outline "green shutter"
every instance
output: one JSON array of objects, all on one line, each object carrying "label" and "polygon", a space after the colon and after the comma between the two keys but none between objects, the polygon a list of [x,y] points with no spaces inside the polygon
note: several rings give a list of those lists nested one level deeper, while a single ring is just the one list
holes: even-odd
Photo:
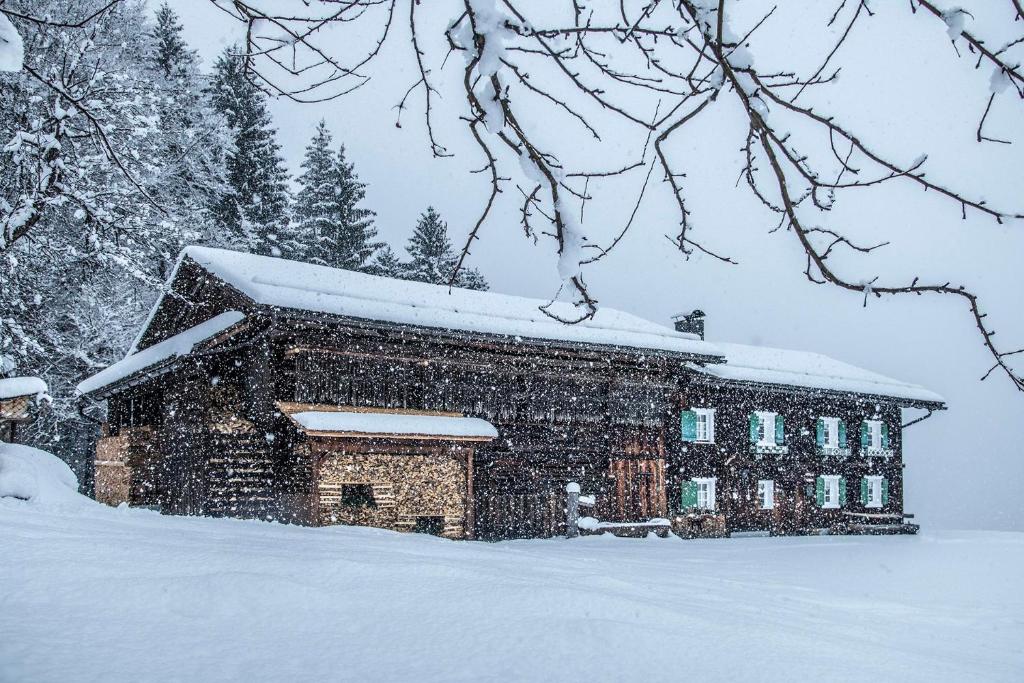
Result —
[{"label": "green shutter", "polygon": [[865,506],[868,504],[868,494],[869,482],[867,477],[863,477],[861,481],[861,504]]},{"label": "green shutter", "polygon": [[845,506],[847,498],[847,494],[846,481],[845,477],[840,477],[838,482],[839,494],[839,503],[840,507]]},{"label": "green shutter", "polygon": [[695,441],[697,438],[697,416],[695,412],[690,410],[681,412],[681,432],[683,441]]},{"label": "green shutter", "polygon": [[681,487],[681,509],[686,510],[696,508],[698,500],[698,486],[696,482],[692,481],[683,481]]},{"label": "green shutter", "polygon": [[775,417],[775,441],[777,445],[783,445],[784,441],[784,423],[783,416],[778,413]]},{"label": "green shutter", "polygon": [[846,425],[844,420],[840,419],[838,422],[838,430],[839,448],[845,448],[848,446]]},{"label": "green shutter", "polygon": [[887,478],[883,478],[881,483],[882,495],[882,505],[884,506],[888,505],[889,497],[889,483]]},{"label": "green shutter", "polygon": [[862,421],[860,429],[861,445],[861,450],[866,450],[869,446],[869,442],[868,425],[866,421]]},{"label": "green shutter", "polygon": [[819,448],[823,447],[825,443],[825,423],[822,418],[818,418],[816,425],[816,443]]},{"label": "green shutter", "polygon": [[751,443],[758,443],[758,436],[759,418],[756,413],[751,413],[750,418],[750,439]]},{"label": "green shutter", "polygon": [[819,507],[824,507],[824,486],[825,488],[824,478],[819,476],[816,480],[816,502]]},{"label": "green shutter", "polygon": [[884,450],[889,448],[889,429],[887,423],[881,423],[881,446]]}]

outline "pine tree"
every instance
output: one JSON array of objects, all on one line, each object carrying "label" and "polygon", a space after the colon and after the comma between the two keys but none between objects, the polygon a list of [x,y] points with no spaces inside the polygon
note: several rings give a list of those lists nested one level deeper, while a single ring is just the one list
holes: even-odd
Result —
[{"label": "pine tree", "polygon": [[[421,216],[406,248],[411,258],[410,262],[404,265],[404,278],[436,284],[449,284],[458,262],[458,258],[453,251],[447,232],[447,225],[433,207],[429,207]],[[484,290],[488,288],[487,282],[479,272],[474,269],[462,268],[456,278],[455,286],[472,289]]]},{"label": "pine tree", "polygon": [[295,224],[290,239],[295,245],[295,258],[353,270],[369,270],[373,255],[383,244],[374,241],[377,233],[372,224],[373,212],[358,206],[365,196],[365,184],[359,181],[354,171],[354,166],[346,161],[343,146],[336,155],[331,152],[332,137],[324,121],[320,121],[306,149],[294,209]]},{"label": "pine tree", "polygon": [[375,254],[384,244],[376,240],[377,232],[373,225],[374,212],[357,205],[365,198],[365,184],[359,180],[354,170],[354,164],[346,161],[345,148],[341,145],[337,154],[332,174],[332,178],[335,185],[338,216],[334,234],[328,242],[329,246],[324,256],[326,262],[337,267],[364,270]]},{"label": "pine tree", "polygon": [[287,227],[287,208],[288,204],[287,175],[263,94],[247,78],[240,58],[233,55],[239,48],[228,48],[219,58],[215,66],[210,92],[213,108],[224,116],[231,131],[232,145],[225,157],[225,188],[213,199],[210,209],[215,228],[223,232],[214,239],[221,244],[258,253],[278,253],[277,243]]},{"label": "pine tree", "polygon": [[366,269],[368,273],[385,277],[396,278],[403,278],[405,264],[403,264],[390,246],[385,245],[376,255],[374,259]]},{"label": "pine tree", "polygon": [[296,194],[293,209],[293,222],[289,231],[290,245],[287,256],[299,260],[324,264],[329,241],[340,218],[337,199],[337,189],[334,185],[334,157],[331,151],[332,136],[321,119],[306,149],[304,159],[301,165],[302,173],[297,180],[300,189]]},{"label": "pine tree", "polygon": [[158,97],[157,107],[159,112],[159,141],[153,159],[161,168],[160,180],[152,188],[153,194],[168,211],[165,221],[176,223],[181,239],[169,253],[160,275],[166,277],[170,261],[184,243],[196,241],[201,237],[200,227],[210,224],[208,209],[225,190],[224,180],[226,151],[230,144],[229,131],[224,117],[213,111],[204,93],[204,78],[200,72],[198,56],[185,42],[181,35],[183,29],[178,16],[165,1],[158,9],[154,26],[146,34],[146,52],[144,58],[149,68]]},{"label": "pine tree", "polygon": [[194,63],[194,54],[188,47],[182,36],[183,28],[177,15],[165,0],[156,12],[155,25],[150,34],[154,44],[151,54],[151,58],[158,71],[162,73],[165,78],[170,79],[187,71]]}]

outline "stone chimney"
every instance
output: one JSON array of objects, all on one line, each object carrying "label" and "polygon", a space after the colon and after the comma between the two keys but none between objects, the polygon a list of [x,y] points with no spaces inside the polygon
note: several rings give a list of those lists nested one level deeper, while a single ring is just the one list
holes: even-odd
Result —
[{"label": "stone chimney", "polygon": [[693,334],[703,340],[705,336],[705,313],[698,308],[689,313],[682,313],[672,316],[675,330],[679,332]]}]

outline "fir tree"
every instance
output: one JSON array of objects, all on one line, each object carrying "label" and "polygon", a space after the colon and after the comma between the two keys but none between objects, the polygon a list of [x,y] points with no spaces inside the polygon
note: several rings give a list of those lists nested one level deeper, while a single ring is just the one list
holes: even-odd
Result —
[{"label": "fir tree", "polygon": [[404,277],[404,265],[389,245],[385,245],[376,255],[374,259],[365,271],[371,274],[393,278],[400,278]]},{"label": "fir tree", "polygon": [[239,50],[229,48],[220,57],[215,66],[210,92],[214,109],[223,115],[231,131],[232,145],[225,157],[225,188],[213,200],[210,207],[215,229],[224,232],[214,240],[226,245],[258,253],[278,253],[277,243],[287,226],[287,175],[263,95],[247,78],[240,58],[231,54]]},{"label": "fir tree", "polygon": [[[458,258],[454,252],[447,234],[447,225],[433,207],[429,207],[421,216],[406,248],[411,258],[410,262],[404,265],[404,278],[436,284],[449,284],[458,262]],[[454,286],[472,289],[484,290],[488,288],[487,282],[479,272],[474,269],[462,268],[456,278]]]},{"label": "fir tree", "polygon": [[332,172],[332,178],[335,185],[338,216],[335,232],[329,240],[324,259],[328,264],[343,268],[364,270],[376,251],[383,247],[383,243],[375,240],[377,232],[373,224],[374,212],[358,206],[365,197],[366,184],[359,180],[354,170],[354,164],[346,161],[344,145],[341,145],[337,154]]},{"label": "fir tree", "polygon": [[151,58],[158,71],[167,79],[180,75],[194,65],[194,54],[188,47],[182,36],[183,28],[177,15],[165,0],[156,12],[155,25],[150,34],[154,44],[151,53]]},{"label": "fir tree", "polygon": [[357,270],[370,270],[372,256],[383,244],[374,241],[377,233],[372,224],[373,212],[358,206],[365,196],[365,184],[358,180],[352,164],[346,161],[343,146],[336,155],[331,152],[332,137],[325,123],[320,121],[306,150],[294,209],[295,225],[291,238],[296,244],[297,258],[342,268]]},{"label": "fir tree", "polygon": [[158,9],[153,27],[146,33],[144,61],[147,65],[158,99],[156,105],[159,115],[159,139],[152,159],[161,167],[161,177],[150,191],[168,211],[164,220],[176,223],[181,239],[167,255],[160,277],[166,277],[170,261],[184,243],[197,241],[201,237],[200,227],[211,223],[207,210],[224,191],[224,167],[227,149],[230,145],[229,131],[224,117],[213,111],[204,94],[204,79],[199,70],[199,59],[182,38],[182,26],[178,16],[166,1]]}]

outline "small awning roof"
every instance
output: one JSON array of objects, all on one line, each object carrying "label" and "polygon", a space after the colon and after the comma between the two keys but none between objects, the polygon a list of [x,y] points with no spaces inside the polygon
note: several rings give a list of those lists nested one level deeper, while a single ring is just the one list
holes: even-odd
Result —
[{"label": "small awning roof", "polygon": [[306,404],[278,403],[281,409],[302,431],[319,436],[331,436],[357,438],[419,439],[464,441],[490,441],[498,436],[496,428],[486,420],[451,414],[440,414],[397,412],[375,412],[352,410]]}]

